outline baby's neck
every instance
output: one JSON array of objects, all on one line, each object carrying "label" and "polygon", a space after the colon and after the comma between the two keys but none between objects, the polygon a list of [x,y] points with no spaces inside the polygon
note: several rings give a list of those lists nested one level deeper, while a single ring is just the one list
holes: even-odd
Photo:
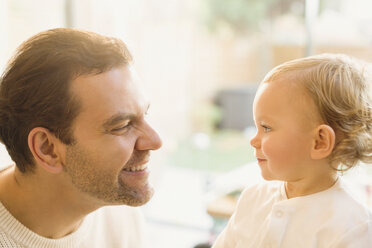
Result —
[{"label": "baby's neck", "polygon": [[314,178],[303,178],[299,180],[295,181],[289,181],[285,182],[285,187],[286,193],[288,198],[291,198],[308,195],[323,191],[333,186],[336,182],[338,178],[338,176],[336,172],[335,172],[328,175],[326,174],[322,176]]}]

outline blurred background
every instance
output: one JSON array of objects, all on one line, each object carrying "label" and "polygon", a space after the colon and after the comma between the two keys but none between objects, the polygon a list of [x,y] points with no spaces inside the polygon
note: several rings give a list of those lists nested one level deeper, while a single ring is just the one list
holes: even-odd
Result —
[{"label": "blurred background", "polygon": [[[145,90],[151,101],[149,116],[151,122],[163,138],[164,147],[153,154],[151,163],[152,181],[157,191],[150,203],[143,207],[147,222],[146,228],[148,247],[161,248],[175,247],[180,248],[190,248],[199,243],[211,242],[224,226],[233,209],[241,188],[262,180],[249,141],[255,131],[252,115],[252,102],[258,84],[269,70],[280,63],[303,56],[327,52],[347,54],[372,62],[372,1],[367,0],[144,0],[0,0],[0,66],[1,72],[17,46],[32,35],[44,30],[59,27],[70,27],[84,29],[120,38],[127,44],[135,58],[135,67],[141,76]],[[355,186],[355,194],[372,207],[372,166],[363,165],[343,176]],[[0,146],[0,167],[11,163],[5,148]]]}]

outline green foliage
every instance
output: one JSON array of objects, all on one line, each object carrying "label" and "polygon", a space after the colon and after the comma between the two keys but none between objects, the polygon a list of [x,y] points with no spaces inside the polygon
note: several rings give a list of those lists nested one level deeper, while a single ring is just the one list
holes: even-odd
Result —
[{"label": "green foliage", "polygon": [[220,121],[222,117],[221,109],[216,105],[212,103],[208,102],[206,103],[201,103],[195,106],[194,107],[192,112],[193,124],[194,129],[200,131],[198,132],[203,132],[209,134],[215,131],[216,130],[214,130],[216,126]]},{"label": "green foliage", "polygon": [[255,161],[254,150],[250,145],[249,139],[240,132],[231,130],[217,131],[211,135],[203,134],[208,140],[208,144],[203,147],[198,146],[194,136],[191,136],[184,140],[180,141],[178,147],[169,157],[169,164],[173,166],[177,166],[186,168],[190,168],[205,171],[212,171],[217,172],[228,171],[241,166],[250,162]]},{"label": "green foliage", "polygon": [[222,26],[228,27],[234,32],[242,32],[253,31],[258,29],[261,21],[266,18],[270,9],[270,5],[279,1],[277,0],[205,0],[206,5],[205,12],[205,17],[208,28],[212,31],[217,31]]}]

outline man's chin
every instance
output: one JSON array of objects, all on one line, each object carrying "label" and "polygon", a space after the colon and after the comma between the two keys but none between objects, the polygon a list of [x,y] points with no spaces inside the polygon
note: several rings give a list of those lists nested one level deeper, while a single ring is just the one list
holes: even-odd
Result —
[{"label": "man's chin", "polygon": [[150,186],[148,185],[147,184],[145,188],[140,190],[136,189],[137,190],[131,190],[129,193],[127,190],[126,194],[121,195],[123,196],[119,196],[119,199],[113,204],[118,205],[126,205],[134,207],[142,206],[143,205],[150,201],[154,193],[154,189]]},{"label": "man's chin", "polygon": [[144,205],[148,202],[149,202],[153,195],[153,191],[152,190],[151,194],[147,195],[146,197],[138,198],[134,199],[133,201],[128,204],[124,204],[126,205],[134,207],[136,207]]}]

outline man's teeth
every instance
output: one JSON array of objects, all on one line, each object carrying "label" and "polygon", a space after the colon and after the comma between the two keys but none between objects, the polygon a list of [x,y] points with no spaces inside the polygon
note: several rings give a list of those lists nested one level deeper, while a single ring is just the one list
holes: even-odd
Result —
[{"label": "man's teeth", "polygon": [[128,168],[125,169],[125,170],[134,172],[135,171],[140,171],[144,170],[147,166],[147,164],[144,164],[139,166]]}]

